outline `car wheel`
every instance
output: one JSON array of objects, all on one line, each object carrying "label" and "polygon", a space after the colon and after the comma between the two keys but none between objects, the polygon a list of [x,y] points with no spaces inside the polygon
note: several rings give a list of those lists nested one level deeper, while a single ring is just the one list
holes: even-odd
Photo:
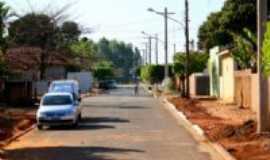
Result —
[{"label": "car wheel", "polygon": [[38,130],[43,130],[43,125],[39,124],[37,126]]}]

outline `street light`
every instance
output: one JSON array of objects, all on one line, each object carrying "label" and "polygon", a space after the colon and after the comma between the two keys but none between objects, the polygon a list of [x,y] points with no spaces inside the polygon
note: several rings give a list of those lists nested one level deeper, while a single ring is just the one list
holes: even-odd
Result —
[{"label": "street light", "polygon": [[[158,43],[159,39],[158,38],[158,34],[155,34],[154,36],[151,34],[147,33],[143,31],[141,33],[148,37],[150,45],[152,43],[151,40],[154,39],[155,39],[156,43],[155,44],[155,57],[156,63],[158,66]],[[151,49],[150,46],[149,49]],[[150,53],[152,53],[151,51]]]},{"label": "street light", "polygon": [[168,12],[167,7],[165,7],[164,12],[159,12],[155,10],[152,8],[150,8],[146,9],[150,12],[152,12],[162,16],[164,16],[164,43],[165,41],[164,45],[165,61],[165,79],[169,77],[169,73],[168,58],[168,17],[169,19],[168,15],[171,14],[176,14],[172,12]]}]

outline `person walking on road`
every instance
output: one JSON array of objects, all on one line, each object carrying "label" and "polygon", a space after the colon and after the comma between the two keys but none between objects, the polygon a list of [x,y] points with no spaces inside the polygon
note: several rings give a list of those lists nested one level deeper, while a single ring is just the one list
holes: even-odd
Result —
[{"label": "person walking on road", "polygon": [[135,79],[135,83],[134,90],[134,95],[137,96],[139,95],[139,81],[136,77]]}]

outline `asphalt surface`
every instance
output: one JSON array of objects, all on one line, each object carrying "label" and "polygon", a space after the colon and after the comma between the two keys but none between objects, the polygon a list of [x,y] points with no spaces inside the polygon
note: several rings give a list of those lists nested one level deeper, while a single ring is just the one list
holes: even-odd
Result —
[{"label": "asphalt surface", "polygon": [[151,97],[140,89],[140,96],[134,97],[132,88],[126,87],[122,87],[101,96],[87,98],[83,100],[83,119],[78,128],[64,128],[60,127],[42,131],[34,130],[21,138],[16,142],[12,143],[7,149],[7,153],[11,160],[211,160],[209,154],[201,151],[206,150],[194,141],[190,134],[182,127],[177,124],[175,120],[158,101]]}]

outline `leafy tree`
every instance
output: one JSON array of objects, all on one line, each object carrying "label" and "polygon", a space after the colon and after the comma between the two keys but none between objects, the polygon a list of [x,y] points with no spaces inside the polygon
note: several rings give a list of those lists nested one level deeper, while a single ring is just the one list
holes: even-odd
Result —
[{"label": "leafy tree", "polygon": [[0,1],[0,50],[4,51],[7,47],[6,38],[4,36],[6,26],[5,25],[5,19],[6,21],[9,16],[10,16],[9,11],[10,13],[10,8],[8,6],[7,7],[5,3]]},{"label": "leafy tree", "polygon": [[95,62],[97,59],[97,49],[96,44],[91,40],[86,39],[88,38],[84,38],[80,40],[72,43],[71,45],[70,43],[70,49],[73,56],[78,58],[79,60],[78,65],[82,66],[81,67],[81,69],[89,70],[94,67]]},{"label": "leafy tree", "polygon": [[60,29],[60,31],[61,43],[65,46],[67,46],[73,43],[78,41],[79,39],[80,34],[81,36],[81,31],[78,24],[75,22],[71,21],[67,21],[63,23]]},{"label": "leafy tree", "polygon": [[151,84],[158,83],[162,82],[162,81],[164,78],[164,66],[160,65],[146,65],[142,67],[140,73],[141,79],[145,82],[147,82]]},{"label": "leafy tree", "polygon": [[94,72],[94,77],[98,80],[106,80],[110,79],[114,77],[113,68],[112,64],[111,63],[111,62],[106,61],[102,61],[98,63],[97,62]]},{"label": "leafy tree", "polygon": [[240,35],[235,34],[234,37],[235,45],[233,49],[232,50],[234,58],[241,69],[244,69],[253,68],[255,71],[256,67],[256,61],[257,41],[257,37],[250,31],[246,28],[242,31],[244,32]]},{"label": "leafy tree", "polygon": [[243,32],[243,28],[246,28],[254,34],[256,34],[256,0],[227,0],[224,5],[221,11],[214,13],[210,14],[208,18],[200,27],[198,36],[199,42],[199,48],[201,49],[208,50],[216,45],[221,46],[232,45],[234,41],[238,41],[232,39],[237,35],[244,35],[247,33]]},{"label": "leafy tree", "polygon": [[256,11],[257,1],[255,0],[227,0],[224,5],[221,12],[222,12],[222,17],[221,15],[220,21],[223,27],[231,32],[239,34],[243,33],[243,28],[247,28],[249,30],[253,33],[256,33],[256,22],[257,16]]},{"label": "leafy tree", "polygon": [[221,25],[220,18],[222,13],[221,12],[217,12],[209,15],[207,21],[206,21],[200,26],[198,36],[199,39],[198,46],[201,49],[209,50],[211,48],[217,45],[219,45],[223,46],[231,43],[233,38],[232,39],[232,35]]},{"label": "leafy tree", "polygon": [[131,72],[135,70],[135,66],[139,64],[140,58],[140,53],[138,49],[134,49],[132,45],[131,44],[127,44],[123,42],[120,42],[116,40],[112,40],[110,41],[104,38],[102,38],[97,44],[97,57],[104,60],[111,61],[118,76],[118,78],[124,78],[124,80],[127,80],[132,78]]},{"label": "leafy tree", "polygon": [[[199,72],[203,72],[203,70],[207,67],[208,55],[209,54],[201,53],[194,52],[190,54],[189,74],[190,75],[193,73]],[[174,63],[173,68],[175,75],[179,77],[182,83],[181,82],[181,87],[183,90],[186,86],[185,85],[186,64],[186,54],[184,53],[177,53],[174,57]]]},{"label": "leafy tree", "polygon": [[48,56],[49,52],[56,48],[57,33],[58,29],[56,24],[54,20],[50,17],[44,14],[41,14],[32,13],[28,14],[24,15],[26,16],[21,17],[10,24],[9,31],[9,37],[12,45],[17,46],[23,46],[38,47],[42,49],[42,53],[40,57],[40,64],[39,68],[40,72],[40,79],[44,79],[45,73],[47,67],[46,60]]},{"label": "leafy tree", "polygon": [[9,32],[9,36],[11,41],[13,45],[18,46],[28,46],[39,47],[43,49],[48,48],[53,48],[55,45],[55,41],[57,30],[56,24],[55,23],[53,19],[52,19],[48,16],[44,14],[40,14],[30,13],[10,23]]}]

